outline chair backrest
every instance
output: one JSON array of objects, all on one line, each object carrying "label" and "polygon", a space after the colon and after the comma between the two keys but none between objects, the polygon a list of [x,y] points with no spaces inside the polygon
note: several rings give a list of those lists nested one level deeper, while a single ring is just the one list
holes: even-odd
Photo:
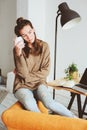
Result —
[{"label": "chair backrest", "polygon": [[7,76],[6,89],[11,93],[13,93],[13,86],[15,77],[15,73],[12,71],[10,72],[9,73],[8,71]]}]

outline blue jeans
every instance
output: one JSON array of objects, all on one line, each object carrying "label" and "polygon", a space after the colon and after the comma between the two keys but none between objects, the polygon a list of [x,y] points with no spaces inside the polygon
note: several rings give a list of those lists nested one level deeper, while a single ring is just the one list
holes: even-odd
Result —
[{"label": "blue jeans", "polygon": [[63,105],[54,100],[53,99],[47,87],[43,85],[40,85],[37,89],[33,91],[26,88],[21,88],[16,91],[15,94],[14,94],[17,99],[23,104],[26,109],[32,111],[36,112],[40,112],[40,111],[37,105],[36,98],[41,101],[43,102],[41,103],[43,103],[45,107],[54,112],[60,115],[71,117],[74,117],[74,114],[70,111]]}]

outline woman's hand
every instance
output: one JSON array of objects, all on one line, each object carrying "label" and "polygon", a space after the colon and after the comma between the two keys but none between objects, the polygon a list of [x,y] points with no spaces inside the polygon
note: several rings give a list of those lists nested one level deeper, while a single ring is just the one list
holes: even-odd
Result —
[{"label": "woman's hand", "polygon": [[22,38],[23,37],[16,37],[14,41],[14,45],[17,57],[18,55],[19,57],[22,53],[22,50],[25,46],[24,42]]}]

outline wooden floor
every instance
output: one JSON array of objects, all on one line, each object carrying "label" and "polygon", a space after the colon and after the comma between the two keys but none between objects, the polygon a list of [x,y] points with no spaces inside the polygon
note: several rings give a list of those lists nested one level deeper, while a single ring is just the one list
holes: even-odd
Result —
[{"label": "wooden floor", "polygon": [[[4,125],[4,124],[1,119],[2,112],[8,108],[18,100],[14,97],[14,95],[10,93],[7,93],[7,96],[6,93],[4,93],[2,90],[3,88],[0,87],[0,91],[2,91],[1,93],[2,93],[3,92],[3,95],[2,99],[0,103],[0,130],[7,130],[5,126]],[[55,100],[63,104],[63,105],[67,107],[71,97],[70,94],[70,92],[63,90],[56,90],[55,93]],[[77,105],[76,98],[71,108],[71,111],[77,115],[78,117]],[[82,95],[82,106],[84,101],[85,96]],[[49,90],[51,94],[53,94],[53,90],[50,88]],[[85,119],[86,119],[86,116],[82,117]],[[0,95],[1,97],[2,94]],[[86,110],[87,112],[87,107]]]}]

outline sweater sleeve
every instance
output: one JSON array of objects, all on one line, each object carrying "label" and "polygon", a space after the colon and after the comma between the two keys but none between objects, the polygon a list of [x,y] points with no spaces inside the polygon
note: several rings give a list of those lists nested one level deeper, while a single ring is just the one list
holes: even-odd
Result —
[{"label": "sweater sleeve", "polygon": [[36,71],[37,72],[32,72],[27,76],[25,80],[27,81],[25,82],[30,82],[30,74],[32,78],[33,76],[35,81],[35,79],[38,80],[39,78],[40,81],[46,79],[49,73],[50,69],[50,53],[48,45],[46,43],[46,45],[43,51],[43,56],[41,65],[40,70]]},{"label": "sweater sleeve", "polygon": [[17,74],[23,78],[25,79],[28,74],[28,69],[24,56],[23,51],[22,54],[19,56],[17,56],[15,50],[15,48],[13,49],[14,61],[16,69],[16,74]]}]

